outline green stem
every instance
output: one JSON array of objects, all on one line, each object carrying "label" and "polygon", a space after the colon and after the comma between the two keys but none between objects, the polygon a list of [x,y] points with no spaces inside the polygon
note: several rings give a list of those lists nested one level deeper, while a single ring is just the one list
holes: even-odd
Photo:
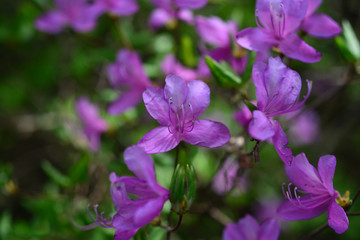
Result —
[{"label": "green stem", "polygon": [[126,48],[131,49],[131,50],[134,49],[130,41],[127,36],[124,32],[122,26],[122,25],[118,18],[114,18],[113,22],[114,24],[115,29],[118,36],[121,44]]}]

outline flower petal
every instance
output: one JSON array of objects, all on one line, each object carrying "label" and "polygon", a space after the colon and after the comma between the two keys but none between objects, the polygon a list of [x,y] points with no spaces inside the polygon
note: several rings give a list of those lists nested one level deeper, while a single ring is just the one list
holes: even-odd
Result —
[{"label": "flower petal", "polygon": [[140,179],[142,179],[146,181],[147,182],[156,182],[155,175],[154,165],[153,161],[147,153],[140,147],[136,145],[127,148],[124,152],[124,159],[125,163],[129,169],[130,170]]},{"label": "flower petal", "polygon": [[144,226],[150,222],[156,217],[160,214],[164,204],[167,199],[168,198],[160,197],[151,200],[136,210],[134,217],[134,223],[135,225],[140,227]]},{"label": "flower petal", "polygon": [[165,100],[164,93],[163,89],[151,86],[146,89],[143,93],[143,98],[145,106],[149,114],[155,119],[162,125],[166,127],[169,122],[170,124],[169,115],[169,105],[167,101]]},{"label": "flower petal", "polygon": [[341,206],[337,204],[335,200],[333,200],[330,204],[328,211],[328,216],[327,218],[329,226],[334,229],[334,230],[337,234],[341,234],[347,231],[349,225],[349,221],[345,211],[344,210]]},{"label": "flower petal", "polygon": [[188,88],[186,83],[184,79],[178,76],[174,75],[168,75],[165,80],[166,83],[164,89],[164,93],[165,99],[169,100],[170,105],[172,109],[177,113],[180,109],[182,104],[184,104],[185,100],[187,97],[188,92]]},{"label": "flower petal", "polygon": [[237,225],[240,230],[246,237],[245,239],[257,239],[258,234],[260,227],[258,223],[255,218],[254,218],[250,215],[246,215],[246,216],[238,221]]},{"label": "flower petal", "polygon": [[275,149],[277,152],[279,156],[286,165],[290,166],[292,162],[293,158],[293,155],[291,149],[287,146],[288,142],[288,139],[286,135],[278,121],[275,121],[275,133],[272,139]]},{"label": "flower petal", "polygon": [[128,109],[132,107],[134,107],[141,102],[142,98],[142,91],[134,90],[132,90],[124,93],[113,102],[112,102],[108,108],[108,113],[112,115],[117,115],[122,113]]},{"label": "flower petal", "polygon": [[321,180],[317,171],[309,162],[306,157],[304,153],[302,153],[293,158],[291,166],[286,166],[285,169],[286,174],[289,180],[299,188],[304,190],[308,193],[319,194],[324,193],[328,194]]},{"label": "flower petal", "polygon": [[169,23],[170,21],[174,20],[174,15],[170,12],[164,9],[160,8],[159,8],[157,9],[156,9],[152,12],[150,17],[149,24],[152,29],[157,29],[162,27]]},{"label": "flower petal", "polygon": [[41,17],[36,20],[35,25],[35,26],[38,30],[52,34],[56,34],[62,31],[63,27],[67,22],[66,17],[61,12],[57,11],[53,11],[41,16]]},{"label": "flower petal", "polygon": [[329,203],[325,203],[316,207],[312,208],[301,208],[296,206],[288,200],[281,204],[277,210],[277,216],[281,219],[287,221],[305,220],[310,219],[316,217],[320,215],[327,210],[328,204]]},{"label": "flower petal", "polygon": [[196,119],[206,110],[210,103],[210,89],[208,85],[202,81],[200,80],[195,80],[188,82],[187,87],[188,85],[188,93],[187,97],[186,104],[191,104],[191,106],[193,114],[193,118]]},{"label": "flower petal", "polygon": [[131,15],[138,11],[139,7],[136,1],[132,0],[123,0],[119,1],[113,1],[111,2],[111,6],[109,6],[108,11],[113,15],[120,16],[124,16]]},{"label": "flower petal", "polygon": [[207,0],[175,0],[175,5],[180,8],[198,9],[201,8],[207,4]]},{"label": "flower petal", "polygon": [[223,233],[222,238],[224,240],[248,240],[245,235],[241,231],[236,223],[230,223],[229,225],[228,223]]},{"label": "flower petal", "polygon": [[229,35],[229,28],[227,23],[223,21],[218,17],[214,16],[208,18],[200,16],[196,18],[196,25],[197,31],[200,37],[204,42],[212,44],[216,46],[217,47],[228,47],[230,43]]},{"label": "flower petal", "polygon": [[279,234],[280,236],[280,225],[277,219],[273,218],[272,218],[265,220],[260,226],[260,228],[259,235],[257,240],[278,240]]},{"label": "flower petal", "polygon": [[182,139],[186,142],[190,143],[190,144],[204,147],[213,148],[221,146],[228,142],[230,138],[230,133],[228,128],[222,123],[208,120],[195,120],[193,130],[189,132],[184,132],[182,135]]},{"label": "flower petal", "polygon": [[256,110],[253,113],[253,119],[250,121],[249,126],[249,135],[255,139],[262,141],[266,140],[272,137],[275,133],[275,129],[273,125],[263,112]]},{"label": "flower petal", "polygon": [[280,51],[288,57],[297,60],[307,63],[312,63],[320,61],[322,55],[313,48],[310,46],[297,35],[294,33],[295,34],[291,34],[287,35],[285,39],[279,43],[279,47]]},{"label": "flower petal", "polygon": [[132,230],[125,231],[117,230],[116,230],[114,238],[114,240],[129,240],[135,235],[139,228],[136,229]]},{"label": "flower petal", "polygon": [[257,28],[247,28],[237,33],[236,38],[238,44],[244,48],[255,51],[262,51],[267,50],[277,45],[278,41],[274,39],[272,35],[268,34]]},{"label": "flower petal", "polygon": [[248,127],[250,122],[252,118],[252,114],[248,107],[246,105],[242,105],[244,106],[239,110],[233,113],[235,114],[233,115],[237,123],[245,128],[246,131],[248,131]]},{"label": "flower petal", "polygon": [[256,90],[256,94],[258,102],[257,105],[258,108],[263,111],[268,101],[268,93],[265,81],[264,80],[264,73],[267,68],[267,64],[259,61],[260,62],[256,62],[253,66],[252,73],[252,79],[253,79]]},{"label": "flower petal", "polygon": [[333,181],[336,165],[336,160],[335,156],[331,155],[326,155],[321,157],[320,158],[318,164],[318,169],[320,177],[324,185],[328,190],[331,195],[333,195],[334,194]]},{"label": "flower petal", "polygon": [[313,14],[319,7],[322,3],[323,0],[309,0],[308,2],[308,6],[307,11],[305,17],[306,18]]},{"label": "flower petal", "polygon": [[322,38],[329,38],[334,36],[340,34],[342,30],[338,23],[337,23],[327,15],[325,14],[313,14],[306,19],[301,26],[303,30],[312,36]]},{"label": "flower petal", "polygon": [[162,126],[160,127],[156,127],[146,134],[145,134],[143,138],[139,140],[138,145],[144,149],[146,153],[151,154],[157,153],[166,152],[176,147],[180,142],[180,138],[177,133],[172,134],[171,132],[170,134],[168,127],[164,127]]}]

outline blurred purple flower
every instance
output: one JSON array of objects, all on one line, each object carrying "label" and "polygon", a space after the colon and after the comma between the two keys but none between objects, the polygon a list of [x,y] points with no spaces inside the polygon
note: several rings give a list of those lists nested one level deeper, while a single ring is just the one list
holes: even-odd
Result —
[{"label": "blurred purple flower", "polygon": [[302,85],[300,75],[296,72],[287,67],[283,63],[279,57],[275,58],[270,57],[268,64],[261,62],[254,63],[252,75],[256,89],[256,94],[258,101],[257,105],[258,109],[253,112],[253,118],[249,124],[248,129],[251,136],[256,139],[262,141],[272,138],[275,149],[285,164],[290,165],[293,157],[292,154],[291,149],[286,146],[288,144],[288,140],[278,121],[270,119],[271,117],[295,111],[301,108],[310,94],[311,86],[308,81],[308,91],[303,101],[299,102],[299,98]]},{"label": "blurred purple flower", "polygon": [[288,122],[289,127],[288,132],[289,132],[289,136],[293,143],[297,145],[305,145],[310,144],[314,142],[318,139],[319,135],[319,115],[315,111],[311,110],[301,113],[298,111],[291,113],[285,115],[285,118]]},{"label": "blurred purple flower", "polygon": [[302,40],[296,33],[296,32],[304,20],[307,9],[307,1],[303,0],[257,0],[256,9],[256,21],[258,28],[248,28],[241,31],[236,36],[238,44],[247,49],[255,51],[262,51],[277,47],[285,55],[290,58],[309,63],[320,61],[322,55]]},{"label": "blurred purple flower", "polygon": [[183,140],[193,145],[212,148],[221,146],[230,140],[230,134],[228,128],[221,123],[208,120],[197,120],[198,117],[206,110],[210,103],[210,90],[207,84],[199,80],[194,80],[187,82],[180,77],[175,75],[170,75],[165,79],[166,83],[164,89],[149,86],[143,94],[144,103],[150,115],[159,122],[161,126],[155,128],[149,132],[139,141],[138,145],[144,148],[148,154],[164,152],[168,151],[174,148]]},{"label": "blurred purple flower", "polygon": [[88,99],[84,97],[77,99],[76,106],[78,115],[82,122],[84,127],[84,132],[87,137],[89,141],[90,150],[94,152],[98,151],[100,143],[100,139],[101,133],[105,132],[108,128],[107,122],[99,116],[97,107],[90,103]]},{"label": "blurred purple flower", "polygon": [[136,106],[137,104],[141,102],[143,91],[152,84],[146,75],[143,69],[141,60],[138,54],[134,51],[126,49],[122,49],[118,52],[116,62],[108,66],[107,71],[111,86],[116,89],[120,89],[127,88],[128,90],[122,94],[109,106],[108,110],[109,114],[120,114],[129,108]]},{"label": "blurred purple flower", "polygon": [[[328,216],[327,218],[329,226],[334,229],[336,233],[340,234],[344,232],[348,229],[349,222],[346,214],[343,208],[337,204],[336,199],[340,194],[333,188],[333,180],[336,164],[336,160],[335,156],[327,155],[320,157],[317,170],[309,163],[304,153],[301,153],[294,158],[291,166],[285,166],[286,175],[291,182],[286,193],[283,185],[284,194],[288,199],[278,209],[277,214],[279,218],[287,221],[304,220],[313,218],[321,214],[326,211],[328,211]],[[292,193],[291,189],[291,184],[296,185]],[[299,193],[306,193],[306,195],[300,196]]]},{"label": "blurred purple flower", "polygon": [[245,130],[248,131],[248,127],[250,122],[251,121],[253,116],[252,115],[251,111],[249,109],[246,105],[242,105],[244,106],[239,110],[235,112],[234,113],[234,117],[238,124],[244,127]]},{"label": "blurred purple flower", "polygon": [[[237,46],[236,45],[234,49],[232,48],[234,37],[237,31],[237,27],[236,23],[232,21],[226,22],[215,16],[207,18],[202,16],[197,17],[195,22],[197,31],[201,39],[206,43],[213,45],[215,48],[209,51],[204,51],[203,55],[207,55],[219,62],[224,61],[228,62],[234,71],[239,74],[243,73],[245,69],[248,58],[244,50]],[[203,58],[199,65],[198,71],[201,76],[210,76],[210,72]]]},{"label": "blurred purple flower", "polygon": [[65,25],[70,25],[75,31],[82,32],[86,32],[91,31],[95,26],[97,17],[102,13],[97,6],[89,4],[87,0],[54,0],[55,2],[56,9],[45,14],[38,18],[35,23],[35,26],[38,30],[52,34],[56,34],[62,31]]},{"label": "blurred purple flower", "polygon": [[156,8],[151,15],[149,23],[151,28],[156,29],[160,28],[166,25],[170,25],[178,19],[183,21],[189,24],[193,24],[194,18],[192,12],[188,9],[197,9],[202,7],[207,4],[207,0],[175,0],[175,4],[172,0],[150,0],[156,7]]},{"label": "blurred purple flower", "polygon": [[173,54],[170,54],[166,56],[161,65],[162,72],[166,75],[175,75],[179,76],[185,80],[187,82],[188,82],[197,78],[198,76],[197,71],[193,69],[184,67],[180,62],[178,62]]},{"label": "blurred purple flower", "polygon": [[327,15],[325,14],[315,13],[315,12],[322,2],[322,0],[308,0],[308,4],[307,11],[305,15],[305,17],[301,24],[301,29],[311,36],[322,38],[329,38],[334,36],[340,34],[342,30],[340,26],[332,19]]},{"label": "blurred purple flower", "polygon": [[223,233],[223,240],[277,240],[279,236],[280,232],[280,226],[278,221],[274,218],[268,219],[259,225],[257,221],[250,215],[246,215],[245,217],[241,219],[236,223],[231,223],[227,225]]},{"label": "blurred purple flower", "polygon": [[[169,198],[169,191],[158,184],[156,180],[154,165],[152,159],[145,153],[143,149],[135,145],[127,148],[124,153],[124,159],[127,166],[137,177],[118,177],[114,172],[110,174],[111,188],[111,194],[114,207],[117,213],[113,216],[112,220],[105,220],[101,214],[99,215],[96,208],[95,206],[96,218],[92,220],[100,226],[106,228],[116,228],[114,240],[127,240],[133,237],[138,230],[149,223],[161,213],[164,204]],[[136,196],[135,198],[130,196]]]},{"label": "blurred purple flower", "polygon": [[118,16],[125,16],[133,14],[138,11],[139,6],[135,0],[96,0],[95,4],[101,12],[108,12],[113,15]]},{"label": "blurred purple flower", "polygon": [[212,187],[215,193],[219,195],[224,195],[235,187],[240,188],[243,190],[246,188],[246,180],[244,176],[238,176],[238,172],[240,168],[239,163],[232,157],[228,157],[225,161],[220,169],[214,177],[212,181]]}]

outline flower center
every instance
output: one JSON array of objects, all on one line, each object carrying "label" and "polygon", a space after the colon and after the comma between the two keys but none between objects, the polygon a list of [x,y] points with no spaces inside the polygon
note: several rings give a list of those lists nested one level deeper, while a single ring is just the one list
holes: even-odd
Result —
[{"label": "flower center", "polygon": [[170,122],[168,125],[169,132],[173,134],[173,133],[177,132],[181,133],[186,132],[191,132],[193,129],[195,120],[192,106],[190,103],[184,104],[180,104],[180,106],[174,107],[173,104],[173,99],[171,96],[169,99],[169,118]]}]

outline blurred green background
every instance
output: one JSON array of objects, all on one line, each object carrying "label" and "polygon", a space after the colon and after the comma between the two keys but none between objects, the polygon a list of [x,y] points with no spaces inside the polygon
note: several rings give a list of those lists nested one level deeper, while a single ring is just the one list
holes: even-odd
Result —
[{"label": "blurred green background", "polygon": [[[86,34],[79,34],[68,29],[57,35],[50,35],[36,31],[33,20],[53,6],[51,0],[2,0],[0,4],[0,187],[0,239],[18,240],[25,239],[83,239],[96,240],[113,238],[114,230],[98,228],[87,231],[78,230],[73,223],[84,225],[92,223],[87,214],[87,205],[100,204],[100,210],[109,215],[113,212],[109,189],[108,173],[115,171],[118,175],[130,174],[123,162],[123,152],[126,147],[134,144],[148,131],[157,124],[148,115],[143,105],[115,118],[106,114],[106,105],[112,101],[117,93],[110,88],[105,71],[106,65],[115,60],[116,51],[123,47],[111,18],[105,15],[100,16],[96,30]],[[320,156],[333,153],[337,159],[337,166],[334,182],[335,187],[341,194],[350,189],[352,196],[360,187],[360,86],[357,65],[348,61],[336,46],[334,39],[318,39],[306,37],[306,41],[324,55],[321,61],[312,65],[294,61],[290,61],[290,67],[298,71],[303,79],[312,79],[314,87],[307,105],[319,113],[321,137],[313,144],[300,147],[290,144],[295,154],[305,152],[310,161],[315,164]],[[209,150],[185,146],[191,154],[198,178],[198,195],[190,213],[186,215],[180,229],[173,235],[173,239],[202,239],[213,240],[220,239],[224,226],[218,221],[226,216],[234,222],[248,213],[255,215],[261,206],[271,206],[282,201],[281,184],[286,181],[282,163],[271,145],[262,142],[260,149],[260,162],[247,170],[247,188],[237,194],[232,193],[222,197],[216,195],[210,187],[220,159],[225,155],[225,148]],[[157,32],[149,30],[148,19],[153,7],[147,0],[140,0],[140,12],[132,16],[121,19],[121,26],[132,44],[141,56],[148,76],[159,85],[163,85],[164,75],[160,72],[159,65],[164,56],[175,49],[175,41],[171,31],[164,29]],[[96,155],[87,151],[86,142],[81,133],[81,124],[76,116],[74,105],[75,98],[87,94],[101,109],[102,115],[110,122],[111,128],[102,138],[102,149]],[[195,13],[208,16],[216,15],[226,20],[234,19],[241,29],[254,25],[255,0],[217,0]],[[239,106],[239,102],[232,102],[233,90],[221,88],[211,79],[212,103],[202,118],[210,117],[222,121],[230,128],[232,136],[240,136],[244,131],[233,121],[232,114]],[[324,2],[319,11],[327,13],[338,22],[347,19],[360,36],[360,2],[356,0],[329,0]],[[282,231],[280,239],[298,239],[325,223],[326,215],[311,220],[289,223],[282,222]],[[191,39],[190,43],[178,46],[182,63],[191,63],[200,56],[196,46],[199,39],[193,27],[181,25],[181,37]],[[158,181],[168,188],[174,163],[174,151],[154,156]],[[314,239],[339,239],[360,240],[360,217],[352,216],[350,220],[350,229],[341,236],[328,229]],[[158,227],[147,226],[136,235],[135,239],[164,239],[164,231]],[[360,212],[360,202],[356,202],[351,211]],[[168,203],[164,209],[164,220],[170,207]],[[249,152],[253,143],[246,140]]]}]

